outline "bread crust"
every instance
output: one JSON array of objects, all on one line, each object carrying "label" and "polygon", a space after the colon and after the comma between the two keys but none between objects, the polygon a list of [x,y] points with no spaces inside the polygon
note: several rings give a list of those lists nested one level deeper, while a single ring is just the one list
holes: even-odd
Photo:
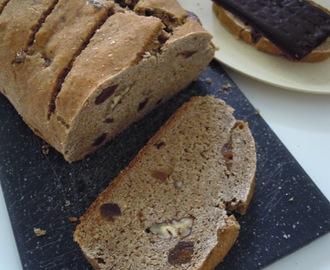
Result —
[{"label": "bread crust", "polygon": [[228,218],[227,223],[228,225],[222,229],[218,231],[218,243],[212,251],[209,256],[200,270],[211,270],[215,269],[215,267],[221,263],[231,248],[235,243],[236,239],[238,238],[240,227],[233,216],[232,216]]},{"label": "bread crust", "polygon": [[[252,46],[258,50],[272,55],[282,56],[291,61],[293,60],[285,56],[285,54],[274,44],[268,39],[263,36],[254,37],[254,31],[251,27],[246,25],[236,16],[230,12],[214,2],[213,1],[212,8],[215,14],[222,25],[236,38]],[[313,63],[324,61],[330,57],[330,37],[310,53],[298,62]],[[317,6],[325,11],[329,13],[329,11],[313,2]]]}]

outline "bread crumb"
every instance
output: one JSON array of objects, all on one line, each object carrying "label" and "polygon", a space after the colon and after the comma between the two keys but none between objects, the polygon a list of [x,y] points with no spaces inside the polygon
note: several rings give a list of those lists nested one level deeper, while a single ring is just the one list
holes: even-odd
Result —
[{"label": "bread crumb", "polygon": [[212,79],[208,77],[205,79],[205,81],[206,83],[211,84],[212,83]]},{"label": "bread crumb", "polygon": [[42,147],[42,152],[44,155],[48,155],[49,154],[50,146],[47,144],[43,144]]},{"label": "bread crumb", "polygon": [[72,222],[77,222],[78,220],[78,218],[76,217],[69,217],[69,220]]},{"label": "bread crumb", "polygon": [[261,112],[260,109],[256,108],[255,110],[255,114],[260,115]]},{"label": "bread crumb", "polygon": [[294,198],[292,196],[289,200],[289,202],[293,202],[294,200]]},{"label": "bread crumb", "polygon": [[233,87],[232,84],[228,83],[224,85],[223,86],[223,90],[227,90]]},{"label": "bread crumb", "polygon": [[46,233],[46,230],[43,230],[39,228],[34,228],[34,231],[35,235],[39,237],[42,236],[46,235],[47,231]]}]

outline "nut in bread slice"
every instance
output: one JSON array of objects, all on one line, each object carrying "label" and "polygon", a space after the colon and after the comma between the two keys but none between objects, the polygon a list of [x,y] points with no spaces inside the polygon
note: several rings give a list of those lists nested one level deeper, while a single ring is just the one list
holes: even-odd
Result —
[{"label": "nut in bread slice", "polygon": [[236,211],[244,214],[252,197],[254,188],[256,164],[255,144],[247,123],[236,120],[233,116],[233,109],[220,100],[210,96],[193,98],[179,109],[138,154],[126,169],[122,171],[98,197],[80,220],[73,238],[80,246],[84,254],[95,269],[179,269],[200,270],[213,269],[225,256],[237,238],[240,227],[231,212]]}]

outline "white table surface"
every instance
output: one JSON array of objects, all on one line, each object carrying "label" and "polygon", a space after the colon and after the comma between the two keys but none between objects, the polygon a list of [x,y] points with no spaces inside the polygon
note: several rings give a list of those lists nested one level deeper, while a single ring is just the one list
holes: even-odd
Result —
[{"label": "white table surface", "polygon": [[[231,70],[227,70],[229,74],[235,82],[255,107],[259,109],[262,116],[293,155],[329,200],[330,200],[330,95],[325,95],[309,94],[293,91],[280,89],[257,81],[246,77]],[[330,234],[322,237],[296,252],[267,267],[266,270],[281,270],[285,269],[296,270],[330,270]],[[0,270],[18,270],[22,269],[20,262],[6,208],[1,188],[0,189]]]}]

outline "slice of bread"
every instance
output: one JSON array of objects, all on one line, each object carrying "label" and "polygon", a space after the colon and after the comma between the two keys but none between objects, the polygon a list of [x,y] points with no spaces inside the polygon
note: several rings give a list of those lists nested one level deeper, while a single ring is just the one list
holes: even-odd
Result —
[{"label": "slice of bread", "polygon": [[169,99],[198,78],[213,58],[215,49],[211,42],[212,36],[185,10],[174,0],[115,1],[111,0],[54,0],[46,1],[24,0],[12,0],[3,5],[0,17],[0,42],[3,49],[0,52],[0,92],[6,96],[33,131],[61,153],[70,162],[81,159],[99,148],[134,122],[138,121],[154,108]]},{"label": "slice of bread", "polygon": [[[243,22],[240,18],[229,11],[215,2],[213,2],[212,6],[213,10],[220,22],[231,34],[238,39],[243,41],[248,44],[254,46],[258,50],[270,54],[274,55],[283,56],[287,59],[292,60],[294,59],[287,57],[282,50],[273,43],[267,38],[253,29],[253,27]],[[326,40],[306,56],[299,60],[301,62],[311,63],[324,61],[330,57],[330,36]],[[318,7],[329,13],[329,11],[322,7],[313,3]]]},{"label": "slice of bread", "polygon": [[221,262],[237,238],[240,226],[231,213],[235,211],[242,214],[246,212],[254,191],[256,164],[256,151],[254,141],[247,123],[234,119],[233,109],[222,101],[210,96],[205,97],[194,97],[177,111],[139,153],[126,169],[121,172],[100,195],[81,218],[74,234],[74,239],[80,246],[85,256],[95,269],[133,269],[137,270],[154,269],[161,270],[180,269],[201,270],[212,269]]}]

